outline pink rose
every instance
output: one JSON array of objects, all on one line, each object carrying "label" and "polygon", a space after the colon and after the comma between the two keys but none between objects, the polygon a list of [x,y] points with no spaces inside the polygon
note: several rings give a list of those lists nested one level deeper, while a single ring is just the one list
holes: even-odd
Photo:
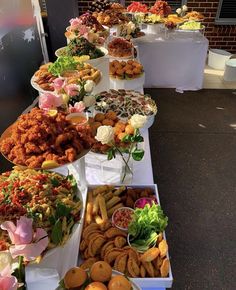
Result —
[{"label": "pink rose", "polygon": [[74,29],[81,23],[79,22],[81,22],[79,18],[73,18],[69,21],[70,23],[70,24],[71,27],[69,28]]},{"label": "pink rose", "polygon": [[25,260],[30,261],[32,261],[40,255],[47,247],[49,241],[48,239],[47,232],[41,228],[37,228],[35,234],[34,234],[32,243],[12,246],[11,246],[9,250],[14,260],[17,256],[24,256]]},{"label": "pink rose", "polygon": [[66,86],[65,85],[64,89],[67,95],[71,96],[75,96],[79,94],[79,86],[78,86],[75,84],[70,84]]},{"label": "pink rose", "polygon": [[16,277],[12,276],[2,276],[0,273],[0,289],[3,290],[16,290],[18,287],[18,283]]},{"label": "pink rose", "polygon": [[17,221],[17,226],[12,222],[11,221],[7,221],[2,224],[1,225],[1,229],[6,230],[7,230],[12,243],[16,245],[21,244],[26,244],[31,242],[32,238],[32,219],[29,219],[23,216],[18,220]]},{"label": "pink rose", "polygon": [[80,102],[76,102],[74,105],[74,106],[69,105],[69,112],[72,113],[80,113],[84,111],[86,107],[85,106],[83,102],[81,100]]},{"label": "pink rose", "polygon": [[59,90],[62,89],[65,83],[65,82],[64,78],[60,77],[56,78],[53,82],[53,86],[55,90]]},{"label": "pink rose", "polygon": [[42,109],[47,110],[54,109],[62,105],[63,103],[62,97],[57,95],[55,95],[51,93],[46,93],[44,94],[39,96],[39,108]]},{"label": "pink rose", "polygon": [[89,28],[84,25],[81,25],[79,28],[79,34],[82,35],[87,35],[89,31]]},{"label": "pink rose", "polygon": [[13,222],[9,221],[5,222],[1,225],[1,229],[8,231],[9,236],[11,240],[14,245],[10,246],[9,250],[14,260],[18,256],[23,256],[28,261],[34,260],[37,257],[45,250],[48,244],[48,239],[46,231],[42,229],[37,228],[35,233],[33,233],[32,224],[32,219],[27,218],[23,216],[17,221],[17,227]]}]

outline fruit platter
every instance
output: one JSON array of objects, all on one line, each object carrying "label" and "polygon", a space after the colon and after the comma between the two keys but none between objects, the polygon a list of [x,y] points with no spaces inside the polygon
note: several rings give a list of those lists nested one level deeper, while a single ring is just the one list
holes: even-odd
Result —
[{"label": "fruit platter", "polygon": [[178,27],[179,30],[184,31],[200,31],[205,29],[205,26],[200,23],[202,22],[194,21],[189,21],[187,22],[186,22]]},{"label": "fruit platter", "polygon": [[127,7],[127,12],[132,13],[147,13],[148,11],[148,6],[145,4],[143,4],[139,2],[133,1],[135,2],[133,2],[128,6]]},{"label": "fruit platter", "polygon": [[[164,232],[168,219],[164,214],[161,208],[156,186],[137,186],[133,185],[127,186],[119,186],[104,185],[88,187],[88,191],[85,216],[80,245],[80,256],[79,267],[83,269],[88,269],[92,270],[94,265],[99,261],[103,261],[110,265],[114,270],[122,273],[140,287],[171,287],[173,279],[170,266],[168,251],[168,246]],[[128,208],[132,210],[130,214],[123,214],[117,215],[117,211]],[[136,237],[130,242],[130,236],[136,232]],[[126,228],[121,229],[121,225]],[[141,232],[145,229],[145,233]],[[146,237],[142,238],[142,234]]]},{"label": "fruit platter", "polygon": [[86,154],[91,148],[94,141],[89,125],[79,126],[73,125],[70,121],[66,119],[67,113],[53,110],[53,114],[38,108],[33,108],[31,111],[20,116],[15,123],[6,130],[2,135],[0,141],[0,150],[4,157],[14,164],[34,169],[45,169],[54,168],[76,161]]}]

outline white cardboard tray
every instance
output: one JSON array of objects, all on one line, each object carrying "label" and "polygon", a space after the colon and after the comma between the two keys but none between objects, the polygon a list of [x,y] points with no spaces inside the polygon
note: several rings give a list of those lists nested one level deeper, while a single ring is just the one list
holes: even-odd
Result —
[{"label": "white cardboard tray", "polygon": [[[165,278],[131,278],[131,280],[143,289],[150,287],[150,288],[153,287],[153,289],[161,288],[162,287],[167,288],[171,288],[172,286],[173,281],[173,277],[171,268],[171,264],[170,267],[169,276]],[[152,188],[156,194],[156,199],[157,197],[158,204],[160,204],[160,202],[157,185],[155,184],[151,184],[139,185],[131,184],[129,185],[125,185],[126,187],[143,188]],[[96,187],[102,185],[88,185],[88,190]],[[124,186],[124,184],[116,184],[118,185],[113,185],[116,187]],[[167,258],[170,259],[169,255],[169,251],[167,254]],[[165,231],[163,234],[165,239],[166,239]],[[79,261],[81,261],[80,257],[79,256]]]}]

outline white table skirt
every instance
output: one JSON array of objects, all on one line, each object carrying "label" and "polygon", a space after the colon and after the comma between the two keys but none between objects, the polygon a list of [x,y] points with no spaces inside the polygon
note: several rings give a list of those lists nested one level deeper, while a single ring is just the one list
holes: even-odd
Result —
[{"label": "white table skirt", "polygon": [[208,41],[204,36],[197,32],[192,33],[190,32],[178,32],[174,33],[170,33],[166,38],[164,33],[156,35],[152,34],[147,34],[142,38],[133,40],[139,49],[139,58],[144,67],[145,73],[145,83],[144,87],[149,88],[155,87],[170,88],[175,88],[180,91],[189,90],[198,90],[202,88],[203,84],[204,70],[208,47]]}]

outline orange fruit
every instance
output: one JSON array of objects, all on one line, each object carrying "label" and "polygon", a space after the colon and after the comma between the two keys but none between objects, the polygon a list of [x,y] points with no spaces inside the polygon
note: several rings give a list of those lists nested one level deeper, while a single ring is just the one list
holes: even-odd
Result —
[{"label": "orange fruit", "polygon": [[83,285],[87,278],[87,274],[86,271],[79,267],[74,267],[67,271],[67,272],[64,277],[64,283],[66,288],[74,288],[79,287],[82,285]]},{"label": "orange fruit", "polygon": [[89,284],[85,289],[86,290],[107,290],[107,288],[103,283],[99,282],[93,282]]},{"label": "orange fruit", "polygon": [[93,281],[105,282],[110,280],[112,273],[112,269],[110,265],[106,262],[102,261],[97,261],[99,262],[94,263],[91,268],[90,271],[90,276]]},{"label": "orange fruit", "polygon": [[108,286],[108,290],[131,290],[132,288],[131,282],[122,275],[119,275],[112,277],[110,281],[109,282]]}]

